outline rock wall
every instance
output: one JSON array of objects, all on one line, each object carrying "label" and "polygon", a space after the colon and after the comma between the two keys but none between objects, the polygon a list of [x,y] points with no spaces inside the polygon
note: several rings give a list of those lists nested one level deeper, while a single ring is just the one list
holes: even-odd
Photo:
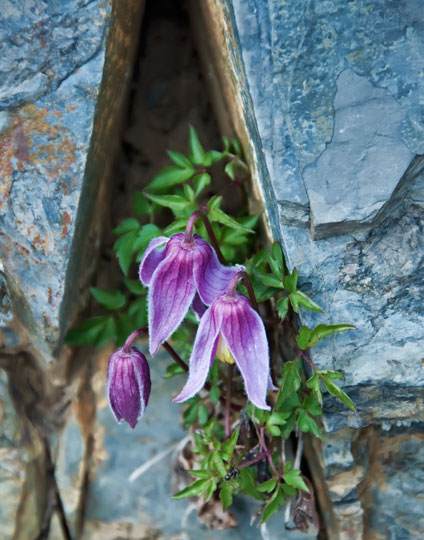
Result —
[{"label": "rock wall", "polygon": [[[0,365],[0,402],[1,408],[0,453],[3,457],[0,469],[1,505],[0,538],[17,540],[70,538],[69,527],[77,534],[82,529],[84,488],[87,477],[87,458],[90,453],[90,427],[93,417],[93,401],[86,400],[87,356],[74,357],[62,347],[65,334],[87,302],[87,286],[96,265],[115,154],[138,37],[143,5],[139,0],[123,3],[116,1],[24,1],[6,0],[2,5],[0,32]],[[74,451],[63,454],[70,437],[74,442]],[[61,508],[69,520],[68,526],[61,519]]]},{"label": "rock wall", "polygon": [[[422,365],[423,317],[423,231],[424,181],[422,100],[424,88],[424,33],[420,3],[413,0],[345,2],[341,0],[322,2],[271,0],[208,0],[200,4],[191,2],[193,18],[201,21],[205,60],[216,88],[223,88],[227,106],[221,116],[223,125],[228,124],[227,114],[233,119],[251,165],[258,198],[264,202],[271,235],[282,242],[289,268],[298,267],[302,288],[325,309],[325,318],[302,312],[301,323],[311,326],[319,322],[355,324],[358,330],[323,341],[312,352],[314,361],[320,368],[343,370],[345,388],[357,405],[358,413],[348,413],[329,399],[326,403],[325,426],[329,436],[312,468],[320,486],[321,500],[331,538],[418,538],[424,511],[419,501],[421,456],[417,450],[422,431],[424,370]],[[393,501],[396,490],[412,502],[408,510]],[[342,456],[339,469],[333,465]]]}]

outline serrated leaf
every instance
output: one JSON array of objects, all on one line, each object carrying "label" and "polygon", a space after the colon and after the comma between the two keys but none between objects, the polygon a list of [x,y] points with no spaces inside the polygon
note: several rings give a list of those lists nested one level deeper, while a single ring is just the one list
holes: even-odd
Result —
[{"label": "serrated leaf", "polygon": [[213,465],[218,474],[223,478],[225,478],[227,471],[222,458],[218,452],[217,450],[216,452],[212,453],[214,454],[213,461]]},{"label": "serrated leaf", "polygon": [[170,208],[171,210],[180,211],[184,209],[189,203],[184,197],[177,195],[161,195],[163,196],[148,194],[146,192],[146,197],[161,206]]},{"label": "serrated leaf", "polygon": [[116,253],[120,267],[124,274],[127,275],[129,267],[131,263],[133,256],[134,250],[134,246],[139,230],[140,229],[135,229],[121,236],[114,244],[114,249]]},{"label": "serrated leaf", "polygon": [[283,320],[284,320],[287,315],[289,307],[289,299],[288,297],[284,297],[279,299],[276,303],[277,312],[282,321]]},{"label": "serrated leaf", "polygon": [[90,287],[90,292],[97,302],[104,306],[107,310],[116,310],[121,308],[125,305],[126,299],[125,295],[119,291],[112,291],[98,288],[94,287]]},{"label": "serrated leaf", "polygon": [[233,488],[231,484],[227,482],[224,482],[221,487],[219,495],[224,510],[225,510],[231,506],[233,498],[232,496],[233,490]]},{"label": "serrated leaf", "polygon": [[176,494],[171,497],[174,499],[179,500],[188,497],[194,496],[199,497],[207,488],[209,480],[203,479],[199,479]]},{"label": "serrated leaf", "polygon": [[145,288],[139,280],[135,280],[127,278],[123,278],[124,282],[129,291],[137,295],[146,294],[147,292],[146,288]]},{"label": "serrated leaf", "polygon": [[297,304],[300,305],[306,309],[318,312],[323,312],[322,308],[317,304],[314,302],[306,295],[302,292],[298,290],[297,291],[291,294],[290,296],[295,296],[297,301]]},{"label": "serrated leaf", "polygon": [[336,325],[328,325],[320,324],[313,329],[311,336],[309,340],[308,347],[311,347],[315,345],[322,339],[325,337],[332,335],[350,330],[355,329],[355,327],[351,325],[342,324]]},{"label": "serrated leaf", "polygon": [[323,439],[322,433],[318,425],[314,419],[310,417],[306,410],[304,409],[300,411],[298,416],[297,425],[300,430],[304,432],[309,432],[321,439]]},{"label": "serrated leaf", "polygon": [[297,269],[295,267],[293,271],[288,277],[287,275],[284,279],[284,285],[287,291],[291,292],[295,292],[297,287],[298,275]]},{"label": "serrated leaf", "polygon": [[183,368],[177,364],[172,364],[166,368],[166,374],[162,377],[165,379],[169,379],[181,374],[184,374],[185,372]]},{"label": "serrated leaf", "polygon": [[193,476],[202,479],[209,479],[211,476],[211,472],[207,470],[197,469],[199,470],[191,470],[187,471]]},{"label": "serrated leaf", "polygon": [[141,226],[140,225],[139,221],[135,218],[129,218],[124,220],[121,224],[114,229],[113,230],[114,233],[120,235],[134,230],[139,228]]},{"label": "serrated leaf", "polygon": [[183,169],[179,167],[175,166],[167,166],[160,171],[146,187],[146,189],[150,190],[154,190],[167,188],[184,182],[192,177],[195,171],[193,167]]},{"label": "serrated leaf", "polygon": [[205,498],[205,502],[209,501],[211,498],[217,487],[217,484],[215,478],[211,478],[206,489]]},{"label": "serrated leaf", "polygon": [[221,455],[224,460],[228,462],[230,462],[236,445],[238,440],[239,434],[240,429],[238,427],[232,434],[230,438],[223,443],[221,447]]},{"label": "serrated leaf", "polygon": [[290,362],[286,362],[283,368],[281,382],[281,388],[278,394],[276,406],[279,409],[289,395],[296,391],[300,388],[301,384],[301,378],[298,369],[296,360]]},{"label": "serrated leaf", "polygon": [[211,221],[215,221],[233,229],[241,230],[247,232],[253,233],[253,230],[245,227],[239,223],[233,218],[229,216],[224,212],[220,209],[216,207],[210,209],[208,214]]},{"label": "serrated leaf", "polygon": [[292,470],[283,475],[283,478],[286,483],[296,488],[309,493],[309,489],[304,481],[301,476],[300,470],[296,469],[292,469]]},{"label": "serrated leaf", "polygon": [[174,151],[168,150],[167,152],[172,161],[179,167],[183,169],[191,169],[193,168],[191,163],[188,158],[181,153]]},{"label": "serrated leaf", "polygon": [[299,335],[296,336],[296,341],[300,349],[305,350],[307,349],[309,345],[309,341],[311,336],[311,332],[309,328],[305,326],[302,326],[299,330]]},{"label": "serrated leaf", "polygon": [[196,198],[203,190],[206,187],[211,183],[211,176],[207,173],[203,173],[196,175],[193,180],[194,186],[194,192]]},{"label": "serrated leaf", "polygon": [[265,523],[279,508],[284,502],[284,497],[280,490],[276,490],[270,500],[265,506],[263,511],[261,520],[261,524]]},{"label": "serrated leaf", "polygon": [[107,316],[99,316],[87,320],[80,326],[69,331],[66,336],[65,343],[69,345],[84,345],[91,344],[95,343],[96,339],[102,330],[107,320]]},{"label": "serrated leaf", "polygon": [[196,131],[193,126],[190,126],[189,135],[189,152],[190,150],[189,158],[192,163],[198,165],[202,165],[205,155],[204,150],[200,142]]},{"label": "serrated leaf", "polygon": [[274,491],[275,488],[277,484],[277,480],[276,478],[272,478],[268,480],[257,486],[257,490],[262,493],[265,492],[269,492],[267,493]]},{"label": "serrated leaf", "polygon": [[342,389],[334,383],[333,383],[331,379],[325,375],[321,374],[320,373],[320,377],[327,389],[329,393],[338,399],[343,403],[350,409],[354,412],[356,409],[354,404],[352,401]]},{"label": "serrated leaf", "polygon": [[134,211],[137,215],[142,216],[147,214],[150,212],[151,206],[144,195],[140,192],[136,192],[134,196],[133,203],[133,207]]}]

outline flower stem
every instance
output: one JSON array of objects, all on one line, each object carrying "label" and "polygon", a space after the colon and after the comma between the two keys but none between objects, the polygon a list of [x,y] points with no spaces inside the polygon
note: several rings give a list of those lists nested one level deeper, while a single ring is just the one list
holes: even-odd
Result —
[{"label": "flower stem", "polygon": [[123,353],[129,353],[130,351],[131,346],[133,342],[139,335],[145,334],[149,333],[147,328],[142,328],[136,330],[129,335],[122,348]]},{"label": "flower stem", "polygon": [[241,469],[248,467],[257,463],[267,457],[267,453],[264,451],[254,458],[251,459],[243,462],[238,465],[238,468]]},{"label": "flower stem", "polygon": [[265,454],[265,456],[271,469],[273,473],[276,478],[279,478],[280,476],[273,463],[271,454],[268,448],[267,447],[265,440],[264,432],[265,428],[266,427],[262,426],[258,429],[255,424],[255,428],[262,448]]},{"label": "flower stem", "polygon": [[166,341],[161,344],[164,348],[177,364],[187,373],[189,369],[187,365],[173,348],[167,341]]},{"label": "flower stem", "polygon": [[[307,352],[301,349],[297,346],[300,355],[309,365],[313,370],[314,371],[318,371],[318,368],[312,360]],[[293,324],[292,320],[288,319],[285,320],[288,320],[288,324],[295,338],[296,338],[297,334]],[[297,341],[296,344],[297,345]]]},{"label": "flower stem", "polygon": [[232,382],[234,370],[234,364],[228,364],[227,385],[226,397],[225,410],[225,432],[226,438],[229,438],[231,433],[231,404],[232,386]]},{"label": "flower stem", "polygon": [[194,225],[196,221],[200,216],[205,226],[211,243],[218,257],[220,263],[224,265],[227,263],[222,253],[211,224],[203,207],[193,213],[188,220],[185,232],[185,238],[186,242],[192,242],[192,237]]},{"label": "flower stem", "polygon": [[247,273],[243,269],[234,275],[229,284],[227,288],[226,294],[233,296],[235,295],[235,292],[238,282],[242,279],[247,289],[252,307],[259,313],[259,309],[255,294],[253,288],[251,281]]}]

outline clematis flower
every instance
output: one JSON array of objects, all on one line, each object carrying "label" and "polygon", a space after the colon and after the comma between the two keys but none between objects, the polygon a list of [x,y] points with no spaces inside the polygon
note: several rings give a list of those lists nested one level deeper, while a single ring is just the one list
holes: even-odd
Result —
[{"label": "clematis flower", "polygon": [[118,423],[126,421],[133,429],[143,414],[147,405],[151,388],[151,382],[149,366],[145,357],[136,347],[130,346],[134,340],[142,331],[138,330],[130,335],[123,347],[112,354],[109,360],[107,375],[106,395],[111,409]]},{"label": "clematis flower", "polygon": [[266,403],[267,389],[273,387],[270,377],[268,342],[263,322],[257,312],[252,308],[248,299],[234,290],[241,276],[240,271],[232,280],[225,293],[220,295],[206,311],[200,321],[189,365],[189,377],[183,389],[172,401],[177,402],[182,402],[194,396],[204,385],[210,368],[216,356],[224,362],[235,363],[242,375],[249,400],[258,408],[267,410],[271,409]]},{"label": "clematis flower", "polygon": [[186,232],[172,235],[169,239],[165,237],[154,238],[149,244],[140,263],[139,276],[142,283],[149,287],[148,298],[149,342],[151,356],[155,355],[161,343],[168,339],[181,323],[193,302],[196,313],[202,310],[202,303],[210,306],[217,296],[223,293],[231,280],[241,267],[225,267],[221,265],[214,250],[206,241],[196,234],[192,234],[192,224]]}]

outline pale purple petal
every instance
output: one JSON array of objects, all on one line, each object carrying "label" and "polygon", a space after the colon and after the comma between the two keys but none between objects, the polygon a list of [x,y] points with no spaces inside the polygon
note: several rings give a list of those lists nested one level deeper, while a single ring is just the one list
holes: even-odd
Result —
[{"label": "pale purple petal", "polygon": [[217,297],[225,292],[231,280],[236,273],[244,269],[244,267],[240,265],[229,267],[223,266],[218,259],[215,250],[205,242],[209,253],[208,262],[205,266],[201,267],[200,265],[194,269],[196,282],[199,294],[203,302],[207,305],[211,305]]},{"label": "pale purple petal", "polygon": [[182,390],[173,400],[175,402],[182,402],[194,396],[203,386],[206,380],[209,370],[214,359],[222,318],[222,314],[214,310],[214,306],[211,306],[205,313],[200,321],[193,348],[189,366],[189,376],[185,386]]},{"label": "pale purple petal", "polygon": [[200,296],[196,293],[193,300],[191,308],[193,311],[198,321],[200,321],[205,312],[207,308],[203,303],[200,298]]},{"label": "pale purple petal", "polygon": [[196,288],[193,277],[193,260],[196,255],[194,250],[188,250],[181,247],[172,246],[171,250],[167,250],[167,255],[154,273],[148,293],[149,327],[150,352],[153,357],[162,343],[169,338],[182,322],[193,300]]},{"label": "pale purple petal", "polygon": [[[140,263],[139,270],[139,276],[140,280],[145,286],[149,285],[153,274],[157,267],[165,257],[165,245],[169,239],[165,237],[158,237],[151,240],[146,249]],[[160,249],[156,249],[160,246],[164,246]]]},{"label": "pale purple petal", "polygon": [[108,366],[106,394],[112,411],[117,421],[120,422],[125,419],[133,429],[143,413],[148,402],[151,386],[150,373],[147,361],[143,354],[133,346],[129,352],[125,353],[120,349],[111,355]]},{"label": "pale purple petal", "polygon": [[244,380],[247,394],[250,401],[260,409],[271,410],[266,403],[266,396],[269,379],[269,352],[265,329],[261,318],[252,308],[248,300],[241,295],[237,295],[236,300],[232,302],[220,299],[216,302],[220,304],[220,310],[224,312],[221,332]]}]

